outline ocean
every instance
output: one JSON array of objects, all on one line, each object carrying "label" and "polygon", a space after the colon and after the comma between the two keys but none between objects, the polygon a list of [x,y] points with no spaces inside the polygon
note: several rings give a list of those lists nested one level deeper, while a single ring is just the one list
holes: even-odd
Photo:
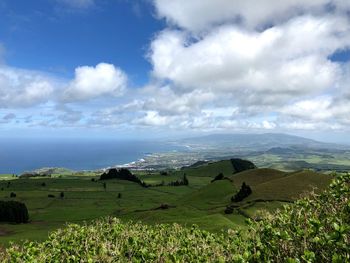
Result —
[{"label": "ocean", "polygon": [[129,163],[140,159],[151,153],[156,153],[180,150],[181,146],[176,146],[166,142],[144,141],[124,141],[105,139],[0,139],[0,174],[9,173],[20,174],[26,171],[31,171],[35,169],[46,167],[62,167],[74,170],[91,170]]}]

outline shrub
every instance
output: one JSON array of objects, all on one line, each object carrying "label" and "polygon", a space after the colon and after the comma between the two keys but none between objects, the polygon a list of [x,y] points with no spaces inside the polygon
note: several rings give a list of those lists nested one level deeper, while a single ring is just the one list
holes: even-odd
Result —
[{"label": "shrub", "polygon": [[245,198],[249,196],[252,192],[252,191],[249,185],[246,185],[245,181],[244,183],[243,181],[241,188],[238,193],[235,194],[231,199],[232,202],[239,202],[241,201]]},{"label": "shrub", "polygon": [[55,195],[51,194],[48,194],[48,197],[51,198],[55,198]]},{"label": "shrub", "polygon": [[122,194],[120,193],[118,193],[118,199],[122,198]]},{"label": "shrub", "polygon": [[223,173],[219,173],[213,180],[210,181],[213,182],[215,181],[224,179],[224,177]]},{"label": "shrub", "polygon": [[60,194],[60,198],[63,199],[64,197],[64,192],[61,192]]},{"label": "shrub", "polygon": [[227,206],[225,210],[224,211],[225,214],[232,214],[234,210],[232,206]]},{"label": "shrub", "polygon": [[15,198],[16,197],[16,193],[12,192],[11,191],[10,196],[11,198]]},{"label": "shrub", "polygon": [[24,223],[27,223],[29,218],[28,212],[27,208],[24,203],[19,202],[15,201],[0,201],[0,222]]},{"label": "shrub", "polygon": [[40,185],[43,187],[47,186],[46,185],[46,183],[44,182]]}]

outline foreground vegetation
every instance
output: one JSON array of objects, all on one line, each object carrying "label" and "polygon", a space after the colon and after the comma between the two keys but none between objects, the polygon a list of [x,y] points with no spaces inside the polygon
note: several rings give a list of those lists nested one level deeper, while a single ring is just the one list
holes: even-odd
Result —
[{"label": "foreground vegetation", "polygon": [[26,242],[23,246],[14,245],[7,249],[2,256],[4,262],[126,262],[191,262],[195,261],[208,262],[270,262],[350,262],[350,175],[338,175],[334,180],[327,191],[320,194],[314,194],[282,209],[273,214],[266,214],[261,217],[260,221],[250,222],[248,229],[235,231],[230,230],[226,233],[216,234],[195,228],[184,228],[176,224],[151,226],[138,223],[121,223],[118,219],[108,218],[84,225],[70,224],[66,228],[58,230],[52,233],[47,241],[41,243],[33,242]]}]

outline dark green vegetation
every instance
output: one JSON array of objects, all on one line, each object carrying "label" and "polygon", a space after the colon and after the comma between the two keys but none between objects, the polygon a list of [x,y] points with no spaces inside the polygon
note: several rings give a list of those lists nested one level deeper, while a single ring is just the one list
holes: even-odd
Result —
[{"label": "dark green vegetation", "polygon": [[[284,206],[283,209],[272,214],[264,214],[259,222],[250,221],[249,227],[242,230],[230,230],[225,233],[215,234],[194,227],[184,228],[176,224],[148,226],[144,224],[122,223],[116,218],[108,218],[86,225],[69,224],[66,228],[52,233],[47,241],[42,243],[28,242],[21,246],[14,245],[6,250],[3,255],[4,262],[142,262],[309,262],[350,262],[350,174],[336,177],[328,190],[319,195],[314,194],[298,201],[293,205]],[[227,180],[221,180],[211,184],[200,190],[198,196],[203,197],[217,183],[221,184]]]},{"label": "dark green vegetation", "polygon": [[0,201],[0,222],[17,223],[27,223],[29,218],[27,207],[22,203],[15,201]]},{"label": "dark green vegetation", "polygon": [[[100,181],[93,173],[56,176],[51,178],[41,177],[8,180],[0,181],[0,196],[2,200],[9,200],[11,191],[18,195],[11,199],[25,203],[29,211],[29,223],[20,225],[0,224],[0,242],[7,247],[9,240],[18,242],[23,239],[38,240],[46,240],[48,232],[63,226],[66,222],[77,223],[88,222],[100,217],[111,216],[118,217],[124,222],[131,220],[151,225],[162,223],[178,223],[183,226],[189,227],[193,224],[197,224],[200,228],[213,232],[218,232],[229,229],[243,229],[247,228],[245,221],[249,218],[257,218],[261,210],[272,211],[286,203],[292,202],[302,194],[316,187],[323,189],[329,184],[331,176],[307,171],[301,171],[293,173],[287,173],[269,169],[252,169],[237,173],[230,160],[199,164],[194,167],[181,170],[170,170],[162,174],[158,171],[153,172],[143,171],[134,171],[135,176],[148,185],[161,185],[156,187],[143,187],[137,183],[126,180],[114,179]],[[235,203],[231,214],[225,214],[226,207],[232,205],[231,197],[236,194],[244,181],[252,188],[252,194],[245,198],[241,202]],[[171,182],[184,181],[184,173],[189,184],[175,187],[170,186]],[[221,172],[226,179],[211,182]]]},{"label": "dark green vegetation", "polygon": [[240,189],[231,199],[232,202],[240,202],[242,201],[249,196],[252,192],[252,191],[249,185],[246,185],[244,181]]},{"label": "dark green vegetation", "polygon": [[[116,179],[129,181],[137,183],[144,187],[147,185],[136,176],[129,171],[129,170],[124,168],[118,169],[112,168],[114,169],[109,169],[108,171],[104,173],[100,176],[100,180],[105,180]],[[106,190],[106,184],[104,181],[103,186]]]}]

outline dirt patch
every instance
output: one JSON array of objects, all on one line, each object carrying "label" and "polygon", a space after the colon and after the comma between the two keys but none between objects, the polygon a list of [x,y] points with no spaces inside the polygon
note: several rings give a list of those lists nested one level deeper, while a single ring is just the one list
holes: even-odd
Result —
[{"label": "dirt patch", "polygon": [[0,228],[0,238],[2,236],[6,236],[11,234],[12,232],[7,230],[3,228]]}]

